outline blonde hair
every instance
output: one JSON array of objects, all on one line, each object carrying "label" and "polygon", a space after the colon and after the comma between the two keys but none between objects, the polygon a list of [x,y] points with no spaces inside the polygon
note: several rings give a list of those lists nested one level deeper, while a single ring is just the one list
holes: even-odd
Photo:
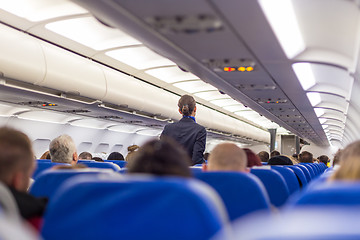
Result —
[{"label": "blonde hair", "polygon": [[125,159],[125,161],[129,162],[130,161],[133,159],[135,152],[135,151],[139,149],[139,146],[137,145],[132,145],[127,148],[128,149],[128,153]]},{"label": "blonde hair", "polygon": [[356,141],[348,145],[343,151],[342,149],[340,157],[339,159],[341,162],[341,167],[334,174],[331,179],[334,180],[360,180],[360,141]]}]

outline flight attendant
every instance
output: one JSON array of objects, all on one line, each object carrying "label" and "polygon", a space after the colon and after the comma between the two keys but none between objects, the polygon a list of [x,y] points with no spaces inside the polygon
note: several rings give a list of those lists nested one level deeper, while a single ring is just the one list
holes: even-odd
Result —
[{"label": "flight attendant", "polygon": [[191,165],[200,164],[204,162],[203,154],[205,149],[206,141],[206,129],[202,126],[196,123],[195,117],[196,113],[196,104],[195,100],[192,96],[188,95],[183,95],[178,102],[179,112],[183,117],[180,121],[166,125],[160,137],[161,138],[165,136],[172,138],[183,146],[189,155],[192,161]]}]

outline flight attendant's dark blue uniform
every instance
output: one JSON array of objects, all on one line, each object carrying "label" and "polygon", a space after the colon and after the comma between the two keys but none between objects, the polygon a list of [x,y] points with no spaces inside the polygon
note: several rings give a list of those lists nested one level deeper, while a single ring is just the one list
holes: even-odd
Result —
[{"label": "flight attendant's dark blue uniform", "polygon": [[166,125],[160,137],[167,136],[172,138],[183,146],[188,153],[192,161],[192,165],[203,163],[204,159],[203,158],[203,154],[205,150],[206,140],[206,129],[202,126],[196,123],[194,117],[190,117],[184,116],[180,121]]}]

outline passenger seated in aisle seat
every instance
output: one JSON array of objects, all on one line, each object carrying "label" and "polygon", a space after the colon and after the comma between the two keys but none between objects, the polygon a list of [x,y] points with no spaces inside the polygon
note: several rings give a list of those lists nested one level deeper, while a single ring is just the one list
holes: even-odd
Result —
[{"label": "passenger seated in aisle seat", "polygon": [[278,155],[280,156],[275,156],[269,159],[268,164],[269,165],[293,165],[293,163],[290,158],[286,157],[288,156]]},{"label": "passenger seated in aisle seat", "polygon": [[203,171],[232,171],[245,172],[249,172],[249,169],[247,169],[247,157],[245,151],[240,148],[236,145],[232,143],[223,143],[219,144],[212,150],[208,160],[208,165],[203,164]]},{"label": "passenger seated in aisle seat", "polygon": [[21,132],[11,128],[3,127],[0,130],[0,181],[9,187],[19,209],[21,216],[25,219],[29,220],[34,223],[35,218],[40,218],[43,214],[46,206],[47,200],[43,198],[36,198],[28,194],[27,190],[29,186],[29,182],[35,167],[36,162],[33,157],[32,145],[28,136]]},{"label": "passenger seated in aisle seat", "polygon": [[[339,152],[339,150],[336,154],[338,158],[337,162],[341,161],[341,166],[339,167],[337,171],[335,171],[331,178],[333,180],[354,180],[359,181],[360,179],[360,141],[355,141],[349,145]],[[335,162],[335,158],[334,156],[334,160]]]},{"label": "passenger seated in aisle seat", "polygon": [[78,159],[81,160],[92,160],[92,154],[88,152],[82,152],[81,154],[80,152]]},{"label": "passenger seated in aisle seat", "polygon": [[190,165],[191,161],[186,151],[177,143],[174,140],[164,137],[160,140],[153,140],[148,142],[139,149],[134,158],[128,164],[128,173],[145,173],[152,174],[160,176],[172,176],[191,177],[191,172],[188,166]]},{"label": "passenger seated in aisle seat", "polygon": [[113,152],[108,156],[107,160],[122,160],[123,162],[124,158],[123,155],[121,153],[117,152]]},{"label": "passenger seated in aisle seat", "polygon": [[39,159],[50,159],[50,155],[49,151],[46,151],[46,153],[45,151]]},{"label": "passenger seated in aisle seat", "polygon": [[299,162],[302,163],[313,163],[313,154],[309,152],[305,151],[303,151],[303,152],[299,154]]},{"label": "passenger seated in aisle seat", "polygon": [[135,154],[136,154],[136,152],[139,148],[139,146],[138,145],[132,145],[127,148],[128,149],[128,153],[125,159],[125,161],[129,162],[133,160],[131,159],[133,159]]},{"label": "passenger seated in aisle seat", "polygon": [[275,150],[273,150],[270,154],[270,158],[272,158],[272,157],[281,155],[279,151]]},{"label": "passenger seated in aisle seat", "polygon": [[66,135],[61,135],[50,142],[49,148],[51,159],[52,162],[65,163],[72,164],[76,164],[78,160],[78,157],[75,144],[70,136]]},{"label": "passenger seated in aisle seat", "polygon": [[324,155],[322,155],[318,157],[319,161],[325,164],[326,167],[327,165],[328,164],[330,160],[328,156]]},{"label": "passenger seated in aisle seat", "polygon": [[260,158],[251,150],[247,148],[243,148],[243,149],[245,152],[247,156],[247,167],[252,168],[250,167],[257,166],[262,166],[262,164]]},{"label": "passenger seated in aisle seat", "polygon": [[269,153],[265,151],[262,151],[257,154],[261,161],[262,162],[268,162],[269,158]]}]

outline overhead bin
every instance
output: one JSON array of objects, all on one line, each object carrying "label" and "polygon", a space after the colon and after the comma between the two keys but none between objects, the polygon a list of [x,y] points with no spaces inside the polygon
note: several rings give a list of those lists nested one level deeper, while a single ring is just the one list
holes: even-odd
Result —
[{"label": "overhead bin", "polygon": [[50,44],[43,42],[41,43],[46,61],[46,75],[44,81],[38,84],[39,85],[71,93],[72,94],[84,96],[95,99],[101,99],[105,96],[106,90],[106,84],[104,75],[99,65],[90,60],[59,48]]},{"label": "overhead bin", "polygon": [[1,24],[0,25],[0,30],[1,34],[0,43],[0,74],[3,73],[4,77],[20,80],[29,83],[35,84],[43,81],[46,72],[44,55],[41,48],[39,41],[29,35],[25,34]]}]

